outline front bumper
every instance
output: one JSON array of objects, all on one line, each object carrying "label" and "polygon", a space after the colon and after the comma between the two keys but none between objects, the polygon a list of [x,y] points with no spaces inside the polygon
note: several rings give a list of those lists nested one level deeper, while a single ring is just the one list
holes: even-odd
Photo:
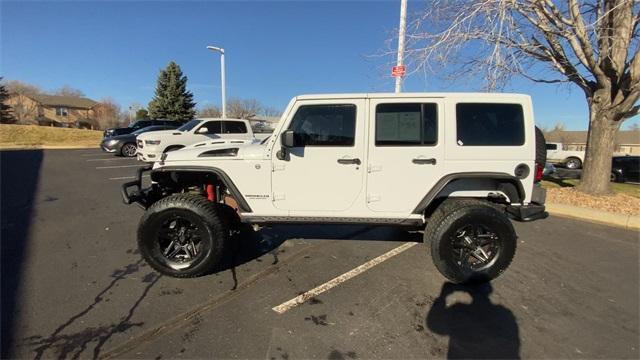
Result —
[{"label": "front bumper", "polygon": [[119,145],[121,145],[117,142],[113,144],[109,144],[109,141],[107,140],[105,141],[103,141],[100,146],[103,151],[110,153],[114,153],[118,151],[119,151]]},{"label": "front bumper", "polygon": [[[122,186],[121,193],[124,203],[128,205],[134,203],[135,203],[145,209],[149,207],[158,198],[156,188],[153,184],[147,188],[142,189],[142,177],[144,173],[152,170],[152,165],[144,167],[138,169],[136,180],[125,183]],[[129,190],[132,188],[136,188],[131,191]]]}]

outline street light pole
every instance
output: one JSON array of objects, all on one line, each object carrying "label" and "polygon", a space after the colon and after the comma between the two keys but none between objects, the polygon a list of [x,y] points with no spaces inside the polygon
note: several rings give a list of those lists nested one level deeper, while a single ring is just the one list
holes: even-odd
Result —
[{"label": "street light pole", "polygon": [[[406,20],[407,0],[401,0],[400,18],[399,31],[398,43],[397,62],[396,66],[402,66],[404,62],[405,42]],[[397,76],[395,84],[395,93],[401,93],[402,76]]]},{"label": "street light pole", "polygon": [[221,86],[222,108],[222,118],[226,118],[226,100],[225,67],[225,52],[223,48],[216,47],[212,46],[207,46],[207,49],[217,52],[221,53]]}]

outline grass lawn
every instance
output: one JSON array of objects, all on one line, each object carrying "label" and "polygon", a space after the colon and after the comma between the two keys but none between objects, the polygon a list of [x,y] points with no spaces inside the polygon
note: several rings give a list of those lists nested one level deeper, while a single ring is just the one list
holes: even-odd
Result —
[{"label": "grass lawn", "polygon": [[[611,185],[612,190],[616,193],[624,194],[640,198],[640,185],[623,183],[616,183],[612,182]],[[568,187],[573,187],[579,184],[581,180],[577,179],[551,180],[548,179],[541,182],[542,186],[547,189],[559,188]]]},{"label": "grass lawn", "polygon": [[98,147],[102,139],[102,132],[97,130],[89,130],[51,127],[31,125],[18,125],[0,124],[0,148],[23,147],[51,146],[70,147]]}]

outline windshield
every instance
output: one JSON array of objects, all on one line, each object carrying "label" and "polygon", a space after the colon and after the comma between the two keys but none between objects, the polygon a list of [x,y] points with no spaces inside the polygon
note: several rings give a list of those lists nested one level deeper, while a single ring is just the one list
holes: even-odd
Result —
[{"label": "windshield", "polygon": [[138,121],[131,123],[127,126],[130,128],[141,128],[150,125],[149,122],[145,121]]},{"label": "windshield", "polygon": [[181,131],[183,132],[192,130],[192,129],[200,123],[201,123],[201,120],[191,120],[178,128],[177,130]]}]

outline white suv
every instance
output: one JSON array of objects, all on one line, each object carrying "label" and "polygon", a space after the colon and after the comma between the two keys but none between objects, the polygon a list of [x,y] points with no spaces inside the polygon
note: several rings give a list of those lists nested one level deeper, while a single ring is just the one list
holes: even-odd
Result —
[{"label": "white suv", "polygon": [[195,145],[201,146],[205,145],[231,143],[236,144],[252,143],[256,141],[250,125],[247,120],[234,119],[221,119],[203,118],[189,121],[177,129],[164,131],[157,131],[152,134],[144,134],[137,137],[137,152],[138,160],[149,162],[158,161],[160,157],[163,153],[181,149],[188,146]]},{"label": "white suv", "polygon": [[[138,180],[123,184],[123,198],[126,203],[136,202],[146,209],[138,229],[138,243],[142,256],[157,272],[176,277],[191,277],[206,274],[218,264],[231,238],[229,233],[242,223],[315,223],[393,225],[424,228],[424,241],[430,243],[431,255],[438,270],[452,282],[485,281],[495,278],[506,269],[515,254],[516,235],[510,220],[527,221],[545,218],[545,191],[538,185],[545,161],[545,143],[540,131],[535,127],[530,96],[514,94],[425,93],[349,94],[299,96],[292,100],[272,136],[259,144],[224,144],[194,148],[163,154],[159,163],[139,171]],[[152,186],[141,190],[141,176],[151,170]]]}]

